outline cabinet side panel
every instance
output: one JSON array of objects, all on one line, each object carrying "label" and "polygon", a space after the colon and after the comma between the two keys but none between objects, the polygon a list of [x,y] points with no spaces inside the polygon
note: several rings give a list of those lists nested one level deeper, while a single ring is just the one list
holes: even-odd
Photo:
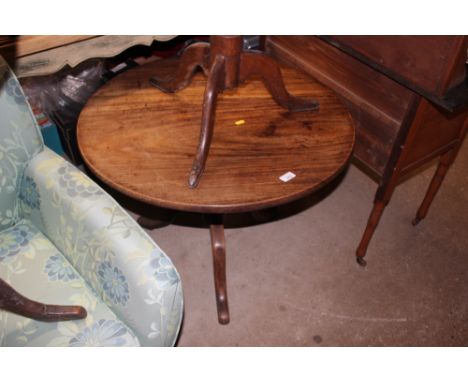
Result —
[{"label": "cabinet side panel", "polygon": [[409,102],[411,92],[400,85],[331,45],[316,37],[310,36],[270,36],[267,42],[268,51],[279,59],[301,69],[338,93],[344,100],[355,122],[356,134],[355,157],[368,168],[370,172],[381,176],[387,162]]}]

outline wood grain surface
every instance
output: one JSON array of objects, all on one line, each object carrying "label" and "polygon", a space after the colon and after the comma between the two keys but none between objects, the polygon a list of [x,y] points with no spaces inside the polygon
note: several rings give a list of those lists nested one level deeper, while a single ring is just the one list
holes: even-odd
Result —
[{"label": "wood grain surface", "polygon": [[[80,150],[87,165],[105,183],[129,196],[154,205],[186,211],[214,213],[244,212],[279,205],[302,197],[322,186],[336,176],[348,163],[354,143],[354,129],[347,110],[333,92],[298,71],[282,68],[286,88],[294,95],[315,98],[320,104],[320,111],[291,113],[276,104],[264,87],[260,78],[254,78],[234,90],[227,90],[219,96],[212,144],[202,181],[196,189],[189,189],[187,179],[199,139],[202,104],[206,80],[202,73],[197,73],[190,86],[175,94],[166,94],[149,85],[149,79],[155,75],[169,77],[177,67],[177,61],[163,60],[130,70],[115,78],[100,89],[86,104],[79,118],[77,133]],[[287,172],[292,172],[297,176],[288,182],[283,182],[278,178]]]},{"label": "wood grain surface", "polygon": [[382,177],[411,97],[411,92],[389,78],[377,72],[358,60],[339,50],[317,37],[309,36],[270,36],[268,42],[269,50],[275,57],[301,69],[341,95],[353,118],[356,129],[356,143],[353,154],[356,159],[363,164],[367,172],[373,174],[374,178]]},{"label": "wood grain surface", "polygon": [[12,36],[3,43],[0,42],[0,49],[14,45],[16,53],[16,57],[21,57],[27,55],[62,46],[97,37],[92,35],[21,35],[19,36]]},{"label": "wood grain surface", "polygon": [[328,36],[327,40],[349,49],[368,58],[371,62],[375,63],[393,78],[400,77],[408,88],[416,87],[431,94],[443,95],[449,89],[464,81],[466,75],[465,62],[467,57],[468,37],[451,35],[437,36],[422,35],[414,36],[407,35],[403,36]]}]

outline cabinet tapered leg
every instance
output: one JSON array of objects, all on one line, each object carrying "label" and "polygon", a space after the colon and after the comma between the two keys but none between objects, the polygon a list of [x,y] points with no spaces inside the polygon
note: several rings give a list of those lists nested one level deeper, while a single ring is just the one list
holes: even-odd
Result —
[{"label": "cabinet tapered leg", "polygon": [[441,156],[439,162],[438,166],[427,191],[422,203],[419,208],[415,217],[412,222],[413,225],[417,225],[420,221],[426,217],[428,211],[431,204],[441,185],[446,174],[456,155],[457,149],[452,149]]},{"label": "cabinet tapered leg", "polygon": [[215,290],[218,315],[218,320],[220,324],[228,324],[230,320],[228,304],[226,278],[226,248],[224,232],[224,226],[222,220],[222,216],[218,215],[210,216],[210,230],[212,249],[214,274]]},{"label": "cabinet tapered leg", "polygon": [[359,265],[364,266],[366,265],[366,261],[364,259],[368,246],[382,215],[385,205],[382,201],[376,201],[371,212],[366,228],[360,243],[356,251],[356,259]]}]

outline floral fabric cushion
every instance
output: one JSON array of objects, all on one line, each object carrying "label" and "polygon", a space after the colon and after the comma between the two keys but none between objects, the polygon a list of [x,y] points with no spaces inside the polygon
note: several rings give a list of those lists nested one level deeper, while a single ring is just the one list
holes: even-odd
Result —
[{"label": "floral fabric cushion", "polygon": [[170,346],[175,343],[181,322],[183,308],[182,291],[180,277],[170,259],[122,208],[92,180],[58,155],[46,148],[33,158],[25,170],[19,194],[21,214],[46,235],[90,285],[99,296],[137,336],[142,345],[151,346]]},{"label": "floral fabric cushion", "polygon": [[5,62],[0,55],[0,230],[11,226],[19,220],[16,193],[25,166],[33,156],[42,150],[43,142],[30,108],[16,78],[11,72]]},{"label": "floral fabric cushion", "polygon": [[140,346],[139,341],[131,329],[119,319],[115,314],[94,292],[87,283],[76,271],[69,262],[51,242],[29,220],[22,220],[0,233],[0,277],[15,287],[17,291],[31,299],[50,304],[82,305],[87,309],[88,315],[86,319],[53,323],[43,322],[26,318],[0,309],[0,346]]}]

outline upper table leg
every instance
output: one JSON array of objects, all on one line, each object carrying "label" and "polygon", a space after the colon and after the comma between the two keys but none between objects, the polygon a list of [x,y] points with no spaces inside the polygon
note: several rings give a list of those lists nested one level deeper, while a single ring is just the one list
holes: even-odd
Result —
[{"label": "upper table leg", "polygon": [[201,133],[196,155],[189,176],[188,184],[190,188],[196,188],[203,173],[209,151],[214,125],[217,99],[217,95],[227,89],[232,89],[251,76],[260,75],[267,89],[278,104],[292,112],[317,110],[319,106],[315,100],[296,97],[290,94],[285,87],[279,66],[274,59],[261,52],[242,52],[242,36],[212,36],[210,45],[203,43],[194,44],[186,49],[183,55],[177,72],[173,78],[167,81],[154,77],[150,80],[151,84],[165,92],[177,92],[189,84],[195,70],[199,65],[208,76],[202,112]]},{"label": "upper table leg", "polygon": [[179,65],[175,74],[170,78],[162,78],[155,76],[150,79],[150,83],[161,91],[168,93],[174,93],[183,89],[189,85],[197,67],[201,67],[204,72],[208,72],[209,66],[209,44],[205,43],[196,43],[187,47],[183,53]]}]

